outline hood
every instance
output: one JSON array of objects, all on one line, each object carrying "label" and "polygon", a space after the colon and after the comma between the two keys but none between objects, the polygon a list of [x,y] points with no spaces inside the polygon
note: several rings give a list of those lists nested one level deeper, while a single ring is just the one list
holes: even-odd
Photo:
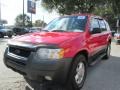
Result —
[{"label": "hood", "polygon": [[11,29],[0,29],[1,32],[13,31]]},{"label": "hood", "polygon": [[81,35],[79,34],[83,32],[76,33],[78,32],[37,32],[35,33],[31,33],[17,37],[12,40],[16,41],[25,42],[35,44],[43,43],[46,44],[59,44],[64,42],[68,40],[70,40],[76,38],[76,36]]}]

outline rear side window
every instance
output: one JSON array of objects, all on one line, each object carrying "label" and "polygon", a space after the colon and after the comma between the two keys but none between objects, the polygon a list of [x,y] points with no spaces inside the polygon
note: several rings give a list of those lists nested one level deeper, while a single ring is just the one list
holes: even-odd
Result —
[{"label": "rear side window", "polygon": [[91,30],[90,28],[91,32],[94,28],[100,28],[98,21],[98,19],[93,18],[91,22]]},{"label": "rear side window", "polygon": [[105,21],[107,31],[110,31],[110,27],[107,21],[103,20]]},{"label": "rear side window", "polygon": [[107,31],[105,21],[103,20],[99,20],[100,28],[102,32]]}]

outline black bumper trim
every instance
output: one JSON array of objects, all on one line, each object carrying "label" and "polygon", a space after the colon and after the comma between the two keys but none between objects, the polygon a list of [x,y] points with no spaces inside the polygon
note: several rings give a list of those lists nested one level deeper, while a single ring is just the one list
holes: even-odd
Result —
[{"label": "black bumper trim", "polygon": [[64,83],[66,81],[70,67],[71,66],[72,58],[66,58],[58,60],[40,60],[39,57],[36,56],[36,52],[32,52],[28,58],[28,60],[27,61],[21,60],[14,58],[8,56],[7,53],[7,48],[4,55],[4,62],[6,66],[23,75],[28,78],[32,80],[38,80],[42,77],[48,76],[52,77],[53,81]]}]

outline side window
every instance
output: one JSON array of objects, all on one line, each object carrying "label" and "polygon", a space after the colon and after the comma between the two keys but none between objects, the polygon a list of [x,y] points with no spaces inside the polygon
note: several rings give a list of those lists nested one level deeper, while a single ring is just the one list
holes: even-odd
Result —
[{"label": "side window", "polygon": [[108,23],[108,22],[105,21],[106,27],[108,32],[109,30],[110,32],[110,27]]},{"label": "side window", "polygon": [[105,21],[103,20],[99,20],[100,28],[102,32],[107,31]]},{"label": "side window", "polygon": [[[90,31],[91,31],[95,28],[97,29],[95,30],[101,30],[99,29],[100,27],[98,21],[99,20],[94,18],[91,20],[91,24]],[[100,32],[101,32],[102,31],[100,31]]]}]

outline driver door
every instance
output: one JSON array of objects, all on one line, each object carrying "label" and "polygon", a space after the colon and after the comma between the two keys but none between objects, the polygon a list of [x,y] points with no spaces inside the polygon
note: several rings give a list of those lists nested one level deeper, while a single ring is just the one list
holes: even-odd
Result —
[{"label": "driver door", "polygon": [[[101,38],[101,33],[94,33],[95,34],[91,33],[94,28],[99,28],[94,30],[100,30],[99,32],[101,32],[99,23],[97,18],[92,18],[90,23],[90,38],[89,38],[89,47],[91,52],[91,56],[93,56],[96,55],[100,51],[100,47],[101,47],[101,41],[102,41],[102,38]],[[98,31],[97,31],[98,32]]]}]

